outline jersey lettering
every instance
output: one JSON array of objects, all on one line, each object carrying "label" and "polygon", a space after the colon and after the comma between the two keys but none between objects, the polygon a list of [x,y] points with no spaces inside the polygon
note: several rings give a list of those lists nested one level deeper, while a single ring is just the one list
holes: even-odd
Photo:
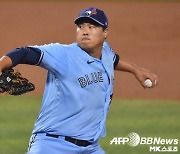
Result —
[{"label": "jersey lettering", "polygon": [[94,83],[103,82],[103,79],[102,72],[92,72],[94,73],[86,74],[85,76],[78,78],[78,80],[82,88],[87,87],[85,86],[90,85]]}]

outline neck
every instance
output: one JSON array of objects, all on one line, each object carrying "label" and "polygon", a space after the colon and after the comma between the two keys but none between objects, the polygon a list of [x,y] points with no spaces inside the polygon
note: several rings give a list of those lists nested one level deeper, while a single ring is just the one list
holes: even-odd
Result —
[{"label": "neck", "polygon": [[100,59],[101,57],[101,50],[100,52],[92,51],[88,51],[86,50],[87,53],[91,56],[95,58]]},{"label": "neck", "polygon": [[91,56],[98,59],[101,59],[102,49],[102,45],[101,47],[94,49],[88,49],[80,48],[83,50]]}]

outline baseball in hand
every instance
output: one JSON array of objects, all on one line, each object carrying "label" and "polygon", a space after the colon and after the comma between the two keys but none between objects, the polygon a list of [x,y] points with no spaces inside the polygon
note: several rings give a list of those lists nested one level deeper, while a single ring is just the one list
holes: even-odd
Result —
[{"label": "baseball in hand", "polygon": [[149,88],[152,86],[152,81],[150,79],[146,79],[145,81],[145,85],[148,89]]}]

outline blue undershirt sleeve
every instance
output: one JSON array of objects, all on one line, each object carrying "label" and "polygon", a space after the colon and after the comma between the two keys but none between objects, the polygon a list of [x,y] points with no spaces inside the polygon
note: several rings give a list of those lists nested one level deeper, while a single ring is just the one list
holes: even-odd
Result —
[{"label": "blue undershirt sleeve", "polygon": [[14,49],[6,54],[6,56],[10,57],[12,61],[12,67],[13,67],[19,64],[24,64],[35,65],[39,65],[41,61],[43,56],[43,52],[41,52],[41,50],[37,48],[31,47],[20,47],[22,48],[18,48]]},{"label": "blue undershirt sleeve", "polygon": [[114,70],[115,68],[118,64],[119,63],[119,59],[120,59],[118,54],[115,54],[114,59]]}]

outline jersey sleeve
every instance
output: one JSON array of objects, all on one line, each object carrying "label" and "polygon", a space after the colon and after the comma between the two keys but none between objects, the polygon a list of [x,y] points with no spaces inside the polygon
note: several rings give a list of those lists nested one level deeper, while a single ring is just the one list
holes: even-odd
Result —
[{"label": "jersey sleeve", "polygon": [[120,59],[118,54],[115,53],[113,61],[114,61],[114,69],[115,69],[119,62],[119,58]]},{"label": "jersey sleeve", "polygon": [[67,58],[68,58],[65,46],[58,43],[51,43],[53,44],[42,45],[38,46],[38,45],[33,46],[29,46],[32,47],[37,48],[41,50],[42,54],[41,59],[41,63],[40,61],[39,66],[44,68],[48,70],[48,71],[57,72],[55,73],[59,72],[61,74],[65,74],[63,73],[67,72],[68,62]]}]

